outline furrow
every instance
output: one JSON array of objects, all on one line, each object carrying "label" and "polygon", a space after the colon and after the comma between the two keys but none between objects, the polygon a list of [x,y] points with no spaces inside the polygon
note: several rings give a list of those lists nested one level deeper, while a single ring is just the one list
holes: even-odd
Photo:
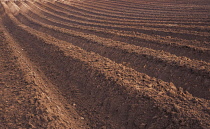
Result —
[{"label": "furrow", "polygon": [[[158,10],[162,9],[160,10],[174,11],[178,11],[177,8],[183,10],[178,10],[181,11],[196,11],[194,12],[199,11],[199,12],[204,11],[206,12],[207,11],[203,10],[203,6],[206,10],[209,10],[208,6],[205,5],[208,5],[208,1],[207,3],[205,0],[201,1],[199,1],[199,4],[196,4],[195,1],[184,1],[174,2],[172,1],[168,2],[164,2],[163,4],[163,1],[159,2],[149,1],[150,2],[144,1],[139,1],[141,2],[133,1],[129,1],[131,2],[125,1],[124,2],[118,1],[108,1],[109,4],[114,4],[118,5],[122,7],[126,7],[137,8],[138,10],[139,5],[143,7],[140,8],[147,8],[145,9],[151,8],[149,9],[153,10],[151,9]],[[127,5],[131,5],[132,6],[127,6]],[[90,1],[85,1],[88,2]],[[92,2],[91,0],[90,2]],[[158,5],[160,6],[157,6]]]},{"label": "furrow", "polygon": [[[108,24],[119,25],[123,25],[125,26],[134,28],[135,27],[150,27],[150,29],[153,28],[164,28],[168,30],[166,31],[170,31],[170,29],[173,33],[174,29],[177,33],[179,31],[183,33],[189,33],[194,34],[209,35],[209,31],[210,29],[209,27],[205,27],[195,26],[194,27],[190,26],[179,26],[175,25],[161,24],[155,24],[155,25],[151,23],[134,23],[116,22],[110,21],[104,18],[104,20],[101,20],[96,17],[90,16],[91,15],[86,15],[83,13],[77,12],[79,11],[74,11],[66,9],[64,7],[50,3],[46,3],[48,4],[45,4],[45,9],[46,9],[51,12],[54,12],[55,14],[62,15],[66,17],[68,17],[72,19],[76,19],[80,20],[85,21],[96,23]],[[204,33],[202,34],[202,32],[206,32],[208,33]]]},{"label": "furrow", "polygon": [[[150,8],[153,7],[153,8],[158,9],[165,9],[161,7],[168,7],[166,6],[170,7],[166,4],[168,3],[166,3],[163,5],[162,1],[161,4],[163,6],[155,6],[155,8],[154,5],[159,5],[159,4],[158,2],[150,1],[152,2],[148,1],[143,1],[139,2],[141,3],[139,6],[139,4],[136,0],[135,4],[132,0],[132,2],[126,1],[110,1],[112,0],[106,1],[97,1],[91,0],[89,1],[85,1],[85,3],[91,3],[91,2],[95,3],[99,3],[99,5],[101,4],[106,5],[110,4],[114,5],[118,5],[122,7],[126,7],[135,9],[142,6],[146,8]],[[172,7],[174,8],[169,8],[172,9],[177,7]]]},{"label": "furrow", "polygon": [[162,20],[167,21],[165,20],[176,21],[183,21],[200,22],[204,22],[202,23],[206,24],[205,22],[208,20],[205,14],[202,18],[201,16],[200,19],[196,19],[192,17],[188,17],[188,15],[184,17],[185,16],[181,17],[180,18],[182,19],[171,17],[171,18],[167,16],[162,15],[164,16],[158,15],[150,16],[150,17],[145,14],[144,17],[134,16],[127,15],[123,13],[121,14],[107,10],[98,9],[94,9],[94,7],[90,6],[92,7],[86,6],[82,3],[71,2],[70,4],[76,7],[90,11],[91,10],[93,12],[100,12],[100,14],[110,15],[108,16],[113,17],[124,18],[128,19],[139,20],[143,18],[146,18],[151,20],[155,19],[159,19],[160,18]]},{"label": "furrow", "polygon": [[[128,14],[130,16],[138,16],[143,14],[150,15],[159,15],[172,17],[170,16],[175,15],[178,17],[182,17],[188,15],[186,14],[193,16],[198,15],[203,16],[201,15],[206,16],[208,14],[207,11],[208,10],[196,10],[195,6],[194,8],[190,10],[188,10],[185,8],[178,8],[175,10],[164,10],[164,8],[160,8],[158,9],[154,7],[150,6],[150,3],[142,4],[142,3],[138,5],[139,9],[135,9],[132,7],[125,7],[122,5],[118,3],[116,5],[110,2],[109,2],[105,4],[99,4],[101,3],[97,1],[97,2],[90,1],[86,1],[81,4],[83,4],[89,7],[93,7],[94,8],[103,10],[107,10],[119,13],[119,12],[124,14]],[[159,5],[159,7],[163,7],[163,5]],[[158,5],[155,6],[158,7]],[[166,6],[165,8],[167,8]]]},{"label": "furrow", "polygon": [[[45,10],[45,15],[49,15],[52,16],[56,15],[56,17],[61,19],[62,20],[67,21],[72,23],[72,22],[80,25],[89,26],[104,28],[115,29],[125,31],[130,31],[134,32],[135,31],[139,31],[139,33],[142,33],[155,35],[161,35],[166,36],[171,35],[173,37],[178,37],[186,39],[192,39],[193,37],[197,40],[200,40],[206,44],[206,39],[208,42],[209,37],[209,33],[208,32],[206,33],[200,34],[202,35],[196,34],[199,32],[195,32],[191,34],[187,31],[189,34],[181,32],[182,33],[176,32],[178,31],[172,32],[174,31],[160,30],[156,30],[143,27],[142,28],[138,28],[134,27],[130,28],[129,27],[113,25],[114,26],[107,26],[107,24],[93,24],[90,22],[85,22],[81,20],[75,20],[71,19],[71,17],[66,19],[66,17],[59,16],[63,14],[63,13],[59,15],[51,12]],[[195,34],[197,35],[194,35]]]},{"label": "furrow", "polygon": [[[105,127],[108,128],[141,128],[146,126],[152,128],[156,127],[163,128],[172,127],[176,128],[180,126],[179,122],[181,119],[186,122],[182,126],[193,128],[193,127],[202,128],[209,127],[209,115],[204,112],[207,108],[205,100],[195,98],[185,93],[180,89],[172,88],[173,85],[153,79],[143,74],[138,73],[132,69],[126,67],[115,63],[94,53],[87,52],[68,43],[56,39],[46,34],[41,33],[19,23],[15,18],[9,15],[4,18],[8,31],[13,34],[13,36],[25,50],[30,57],[35,62],[40,63],[40,66],[48,66],[42,69],[52,82],[55,82],[62,92],[66,93],[67,97],[72,95],[69,92],[71,88],[71,83],[67,83],[67,80],[77,82],[76,87],[83,93],[85,101],[79,101],[82,106],[86,108],[87,112],[91,112],[92,115],[96,114],[101,115],[101,121],[106,118],[106,121],[92,127],[99,128]],[[53,78],[56,69],[60,69],[60,74]],[[153,88],[147,88],[146,86],[151,80]],[[169,92],[175,95],[167,95]],[[115,122],[117,126],[110,124]],[[35,52],[37,56],[33,56]],[[65,78],[65,82],[61,81]],[[161,92],[162,96],[158,96]],[[188,108],[184,106],[188,104]],[[168,106],[163,106],[167,104]]]},{"label": "furrow", "polygon": [[[31,19],[23,15],[19,15],[18,19],[28,26],[29,26],[39,31],[44,32],[48,34],[61,40],[67,41],[84,49],[88,51],[93,51],[114,61],[120,63],[124,63],[131,67],[140,72],[144,72],[150,76],[158,78],[168,82],[173,82],[176,86],[180,86],[187,90],[195,96],[202,97],[208,99],[209,89],[208,85],[210,82],[210,63],[201,62],[183,57],[177,57],[168,53],[160,51],[156,51],[146,48],[144,48],[122,42],[117,42],[109,39],[98,37],[94,35],[88,34],[83,33],[60,28],[47,25]],[[196,80],[190,82],[188,80]],[[162,71],[166,71],[163,74]],[[185,79],[182,79],[184,75]],[[198,90],[198,86],[199,88],[199,93]]]},{"label": "furrow", "polygon": [[[162,14],[161,13],[163,12],[161,12],[158,10],[157,9],[155,13],[153,9],[153,12],[152,13],[148,12],[147,11],[148,8],[144,9],[146,8],[136,11],[138,12],[126,12],[124,11],[129,9],[124,8],[121,10],[116,10],[121,6],[113,7],[115,8],[111,7],[113,5],[107,6],[100,6],[97,4],[87,4],[86,2],[82,2],[83,7],[89,8],[89,7],[95,10],[96,11],[107,13],[111,13],[113,14],[126,16],[133,17],[138,17],[145,14],[146,16],[147,17],[156,15],[157,17],[157,15],[163,18],[168,18],[172,17],[171,11],[167,11],[168,13],[169,14],[164,14],[165,12]],[[183,15],[178,15],[179,11],[180,10],[174,11],[177,12],[176,15],[178,18],[184,18],[184,15],[186,19],[186,13],[185,15],[186,11],[185,13],[180,13]],[[73,3],[77,5],[82,3],[80,3],[76,2],[71,2],[71,4]],[[141,12],[143,13],[138,13]],[[132,8],[131,6],[130,8]]]},{"label": "furrow", "polygon": [[[84,27],[80,27],[75,25],[74,26],[71,24],[62,23],[60,19],[59,21],[52,20],[51,21],[48,15],[47,19],[44,18],[39,15],[35,14],[31,12],[30,15],[36,19],[38,19],[43,22],[48,24],[64,28],[71,29],[78,31],[83,31],[81,32],[89,33],[107,38],[107,37],[112,39],[121,41],[140,46],[147,47],[154,49],[160,50],[164,50],[180,56],[186,56],[192,58],[192,59],[203,60],[208,62],[209,60],[207,55],[209,55],[209,50],[207,49],[200,48],[187,45],[178,44],[175,42],[170,41],[170,43],[166,42],[164,38],[164,40],[160,38],[158,41],[156,39],[159,37],[154,37],[146,35],[142,35],[142,36],[138,38],[137,36],[135,37],[132,35],[119,34],[118,32],[114,32],[114,30],[110,30],[107,34],[107,30],[101,30],[101,31],[94,29],[92,29],[90,30],[89,26],[86,30]],[[147,39],[144,38],[147,37]],[[139,43],[140,41],[141,43],[141,44]],[[143,37],[144,39],[141,38]]]},{"label": "furrow", "polygon": [[[5,19],[5,14],[1,13],[0,22],[0,85],[1,102],[0,106],[1,110],[0,117],[1,121],[0,128],[4,129],[11,128],[78,128],[87,127],[84,122],[79,119],[79,115],[71,108],[71,114],[69,114],[64,106],[61,102],[64,102],[62,98],[57,95],[55,97],[54,86],[48,82],[46,78],[42,75],[35,65],[30,61],[22,48],[18,44],[8,31],[5,24],[2,24],[1,19],[5,23],[9,22]],[[4,39],[1,40],[3,35]],[[3,6],[0,7],[4,8]]]},{"label": "furrow", "polygon": [[[85,4],[88,4],[90,6],[94,5],[101,8],[109,8],[113,10],[116,10],[116,8],[122,10],[129,11],[127,12],[133,11],[131,12],[142,11],[140,10],[144,9],[144,11],[162,11],[182,13],[191,12],[193,11],[194,13],[203,12],[201,13],[207,12],[207,8],[206,10],[203,10],[196,6],[192,6],[192,4],[189,8],[185,3],[185,6],[184,6],[180,4],[178,6],[181,8],[177,8],[177,6],[172,6],[174,5],[172,4],[171,4],[168,6],[162,3],[160,4],[156,3],[152,3],[141,1],[141,3],[136,6],[124,6],[129,4],[127,3],[120,4],[120,2],[119,1],[115,2],[111,1],[105,2],[107,1],[85,1]],[[171,8],[172,7],[174,8]]]},{"label": "furrow", "polygon": [[210,37],[210,35],[207,31],[207,33],[200,33],[191,31],[181,30],[176,31],[176,30],[171,29],[167,28],[168,29],[160,28],[154,28],[146,27],[128,26],[130,27],[119,25],[105,24],[93,22],[94,21],[87,21],[87,19],[78,19],[77,17],[70,15],[67,14],[62,12],[56,11],[56,9],[49,8],[47,5],[44,5],[39,3],[39,7],[40,6],[46,10],[51,12],[52,13],[56,15],[58,15],[64,19],[70,20],[70,22],[73,21],[77,23],[78,24],[80,24],[88,26],[98,27],[103,28],[107,28],[119,30],[129,31],[133,31],[146,34],[153,34],[165,36],[172,35],[170,36],[184,39],[190,39],[194,38],[197,40],[206,40],[206,38]]},{"label": "furrow", "polygon": [[89,15],[94,15],[98,17],[96,18],[101,18],[106,17],[111,20],[119,21],[123,21],[135,23],[138,22],[136,23],[142,22],[142,20],[152,23],[160,23],[173,24],[177,24],[192,25],[203,25],[208,26],[208,24],[205,24],[196,22],[192,22],[186,21],[187,22],[181,21],[176,21],[170,20],[164,21],[163,19],[157,20],[153,19],[151,22],[151,19],[148,19],[142,18],[138,20],[132,19],[127,19],[123,17],[110,17],[110,13],[109,16],[107,13],[107,15],[99,13],[100,12],[93,12],[90,10],[82,9],[78,7],[72,6],[71,3],[64,3],[56,2],[54,3],[60,5],[69,9],[73,9],[78,11],[81,12],[85,13]]},{"label": "furrow", "polygon": [[91,3],[93,4],[88,4],[85,2],[81,3],[87,7],[90,7],[99,11],[106,12],[118,15],[122,15],[134,17],[138,17],[142,16],[147,17],[155,17],[153,16],[157,17],[158,16],[164,18],[174,18],[173,15],[176,15],[177,18],[186,18],[187,14],[189,19],[190,18],[189,15],[193,17],[193,16],[198,15],[200,15],[200,18],[205,17],[206,15],[202,13],[197,14],[195,13],[192,14],[192,12],[188,13],[184,12],[180,12],[180,10],[174,11],[176,12],[168,11],[156,10],[154,13],[154,10],[149,10],[149,8],[139,9],[140,10],[130,12],[130,11],[132,8],[131,6],[130,9],[125,8],[119,9],[119,7],[122,7],[118,5],[114,7],[110,7],[113,5],[111,3],[109,6],[105,5],[104,7],[104,5],[100,6],[96,3],[97,4]]}]

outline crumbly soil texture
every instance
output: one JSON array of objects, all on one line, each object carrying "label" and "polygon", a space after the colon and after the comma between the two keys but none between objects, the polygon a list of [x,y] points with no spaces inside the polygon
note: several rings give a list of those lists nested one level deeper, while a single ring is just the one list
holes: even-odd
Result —
[{"label": "crumbly soil texture", "polygon": [[209,0],[158,0],[68,0],[64,1],[48,0],[0,0],[0,129],[27,128],[86,129],[210,129],[210,124],[210,4]]}]

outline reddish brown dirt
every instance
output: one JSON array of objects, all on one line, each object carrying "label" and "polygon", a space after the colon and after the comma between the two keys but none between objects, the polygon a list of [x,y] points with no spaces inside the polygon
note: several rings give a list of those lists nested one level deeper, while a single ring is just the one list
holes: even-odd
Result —
[{"label": "reddish brown dirt", "polygon": [[161,129],[165,128],[174,129],[210,129],[210,35],[209,2],[193,0],[189,1],[155,0],[144,1],[124,0],[94,0],[88,1],[84,0],[78,1],[72,0],[68,2],[20,1],[0,2],[0,85],[1,89],[0,110],[0,128],[70,128],[75,129],[79,128],[108,129]]}]

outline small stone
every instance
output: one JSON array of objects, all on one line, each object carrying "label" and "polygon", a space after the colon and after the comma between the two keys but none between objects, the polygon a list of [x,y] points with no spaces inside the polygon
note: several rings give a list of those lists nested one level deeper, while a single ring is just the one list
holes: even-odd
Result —
[{"label": "small stone", "polygon": [[170,86],[173,90],[177,90],[177,88],[171,81],[169,84]]},{"label": "small stone", "polygon": [[129,80],[124,80],[123,79],[124,83],[128,84],[129,82]]},{"label": "small stone", "polygon": [[148,87],[152,87],[153,85],[152,84],[148,84]]},{"label": "small stone", "polygon": [[20,105],[22,102],[21,100],[17,100],[17,101]]},{"label": "small stone", "polygon": [[175,93],[174,90],[170,90],[168,91],[169,95],[174,96],[176,95],[176,91]]},{"label": "small stone", "polygon": [[142,128],[144,128],[146,125],[146,123],[141,123],[140,126]]},{"label": "small stone", "polygon": [[106,126],[103,126],[99,129],[107,129]]},{"label": "small stone", "polygon": [[158,117],[158,116],[154,116],[153,119],[159,118]]}]

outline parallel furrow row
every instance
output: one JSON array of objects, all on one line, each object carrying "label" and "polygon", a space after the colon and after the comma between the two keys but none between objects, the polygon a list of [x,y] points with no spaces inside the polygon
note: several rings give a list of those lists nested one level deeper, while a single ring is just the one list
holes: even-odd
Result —
[{"label": "parallel furrow row", "polygon": [[117,8],[121,10],[128,11],[128,12],[132,11],[133,12],[145,10],[144,11],[151,11],[169,12],[186,13],[186,11],[188,12],[192,12],[192,11],[196,13],[203,12],[207,12],[207,8],[206,10],[201,9],[195,5],[193,6],[187,6],[186,4],[182,5],[180,2],[179,5],[174,6],[170,4],[171,5],[167,5],[165,2],[164,5],[161,1],[161,3],[149,2],[143,2],[142,0],[140,4],[139,2],[136,8],[136,4],[133,4],[133,6],[125,6],[130,4],[127,3],[129,2],[120,4],[120,2],[112,1],[107,1],[109,2],[103,1],[95,1],[91,0],[89,1],[85,1],[85,4],[89,3],[87,4],[90,6],[94,5],[101,8],[105,7],[103,8],[109,8],[113,10],[117,10],[115,9]]},{"label": "parallel furrow row", "polygon": [[47,5],[52,8],[55,9],[62,11],[64,13],[69,13],[67,14],[78,18],[84,20],[84,19],[90,21],[90,20],[95,22],[102,23],[106,23],[118,25],[133,26],[142,26],[158,28],[166,28],[177,29],[193,31],[208,32],[210,31],[210,27],[206,26],[195,26],[189,25],[191,26],[185,25],[179,25],[166,23],[164,24],[156,23],[152,22],[148,23],[148,21],[145,21],[141,20],[141,22],[137,23],[129,22],[115,21],[114,19],[110,19],[108,22],[106,17],[99,16],[95,15],[91,15],[85,12],[80,12],[71,8],[66,7],[56,3],[52,3],[48,2]]},{"label": "parallel furrow row", "polygon": [[150,14],[146,14],[146,11],[145,13],[142,17],[140,16],[130,16],[128,13],[127,15],[124,13],[119,13],[108,10],[100,9],[95,9],[95,8],[91,6],[91,7],[87,5],[86,7],[84,4],[77,3],[75,2],[71,2],[70,4],[76,7],[86,10],[91,10],[93,12],[100,12],[100,14],[109,15],[111,17],[123,18],[137,20],[144,18],[151,19],[149,20],[156,19],[160,19],[166,21],[164,20],[183,21],[200,22],[205,22],[206,20],[205,14],[204,17],[200,17],[200,19],[196,19],[195,17],[191,17],[185,16],[179,17],[179,16],[176,18],[172,16],[171,17],[167,16],[156,15],[148,16],[146,16]]},{"label": "parallel furrow row", "polygon": [[[173,26],[170,28],[170,26],[164,26],[160,27],[156,26],[149,26],[144,24],[142,25],[137,24],[134,26],[131,24],[119,24],[118,22],[114,22],[105,20],[99,20],[96,18],[91,18],[87,16],[86,17],[78,15],[74,13],[74,14],[69,13],[69,11],[65,11],[60,7],[61,8],[52,5],[52,3],[50,7],[48,4],[51,4],[49,3],[46,5],[42,5],[46,10],[61,16],[68,18],[74,19],[78,21],[82,22],[86,21],[88,23],[93,24],[106,25],[106,26],[108,25],[114,28],[115,27],[128,28],[133,31],[135,31],[137,29],[142,29],[152,31],[156,31],[154,30],[161,31],[167,33],[167,32],[179,34],[188,34],[200,36],[205,36],[209,37],[210,35],[210,33],[206,32],[201,32],[190,30],[191,31],[179,29],[178,28],[174,29],[172,28]],[[207,29],[206,27],[205,29]],[[60,9],[57,9],[58,8]]]},{"label": "parallel furrow row", "polygon": [[[207,49],[195,47],[188,45],[177,44],[176,42],[168,41],[168,42],[163,39],[160,38],[158,41],[156,36],[154,40],[153,37],[148,35],[143,35],[140,37],[139,38],[135,36],[131,35],[119,34],[113,33],[113,30],[111,30],[107,32],[107,28],[106,30],[101,30],[101,31],[94,29],[90,29],[89,26],[86,30],[83,26],[78,26],[70,24],[67,22],[62,22],[63,19],[58,17],[54,15],[47,15],[44,13],[43,12],[40,14],[36,14],[32,12],[30,12],[30,15],[34,17],[36,19],[38,19],[44,23],[60,27],[70,29],[87,33],[96,34],[94,35],[101,36],[106,38],[110,38],[116,40],[117,40],[144,47],[148,47],[154,49],[160,50],[164,50],[172,53],[178,55],[189,57],[193,59],[208,61],[209,61],[209,56],[205,56],[208,55],[209,55],[209,50]],[[42,14],[47,16],[47,18],[46,20],[43,16],[42,18],[41,15]],[[50,19],[50,17],[54,17],[55,18],[59,20]],[[36,10],[36,8],[32,8],[35,10]]]},{"label": "parallel furrow row", "polygon": [[41,5],[44,7],[41,7],[46,9],[46,10],[51,12],[57,15],[59,15],[63,17],[63,18],[67,18],[67,19],[87,26],[91,26],[103,28],[108,28],[117,30],[132,31],[147,34],[151,34],[162,35],[166,36],[171,35],[175,37],[186,39],[191,39],[195,37],[195,39],[199,40],[200,39],[207,39],[210,35],[209,33],[201,32],[201,34],[197,32],[189,31],[180,30],[178,31],[172,29],[166,28],[168,29],[160,28],[156,28],[144,27],[128,26],[130,27],[119,25],[115,25],[98,23],[90,21],[88,21],[84,19],[78,19],[77,17],[63,13],[63,12],[56,11],[56,9],[52,9],[46,6],[47,5]]},{"label": "parallel furrow row", "polygon": [[[78,128],[77,126],[84,128],[130,128],[134,129],[143,128],[178,128],[182,127],[193,128],[210,128],[209,99],[210,68],[209,59],[209,49],[187,45],[182,45],[175,42],[171,44],[160,36],[154,39],[153,35],[140,34],[139,38],[122,32],[121,31],[123,27],[110,28],[94,23],[82,22],[75,18],[73,19],[60,15],[56,14],[57,9],[45,10],[47,6],[44,2],[35,3],[27,2],[16,2],[17,4],[11,2],[1,2],[0,6],[6,9],[0,11],[5,12],[1,17],[6,30],[14,40],[14,44],[18,44],[23,51],[38,70],[53,85],[46,85],[50,88],[56,87],[58,94],[63,96],[66,99],[60,103],[62,108],[51,109],[51,112],[56,111],[61,113],[57,116],[53,116],[45,121],[46,128],[52,128],[52,126],[48,126],[48,120],[60,128],[70,128],[65,126],[74,125],[68,121],[68,115],[72,118],[70,109],[67,105],[76,105],[75,110],[82,116],[80,120],[87,125],[78,124],[71,128]],[[175,51],[176,55],[166,52],[168,48]],[[39,128],[42,127],[35,122],[31,128]],[[190,55],[183,52],[195,53],[194,57],[186,58]],[[178,47],[185,57],[178,56]],[[147,42],[136,45],[141,39]],[[135,40],[130,43],[119,40]],[[63,118],[66,123],[59,125]],[[115,36],[122,39],[114,40]],[[49,89],[43,89],[43,94]],[[63,111],[70,111],[64,115]],[[198,61],[194,59],[201,57]],[[157,41],[152,43],[148,41]],[[42,103],[46,105],[45,100]],[[78,120],[72,120],[73,123]],[[162,49],[157,50],[152,48]]]},{"label": "parallel furrow row", "polygon": [[[104,108],[93,110],[100,114],[101,110],[113,116],[106,121],[115,121],[118,128],[124,126],[128,128],[142,127],[138,123],[146,122],[153,119],[155,114],[157,120],[152,120],[154,121],[152,125],[147,125],[148,127],[152,127],[158,125],[166,120],[165,115],[170,116],[175,116],[176,114],[171,114],[170,111],[173,111],[174,106],[170,107],[163,107],[164,103],[162,101],[169,104],[182,106],[187,103],[178,102],[178,103],[168,96],[166,90],[175,95],[170,96],[177,98],[176,93],[182,92],[172,88],[173,84],[168,86],[168,83],[161,82],[161,87],[159,81],[139,73],[131,69],[115,63],[94,53],[87,52],[69,43],[58,40],[46,34],[34,30],[20,23],[12,16],[10,15],[4,17],[4,24],[8,30],[20,44],[23,49],[27,52],[31,59],[33,61],[40,65],[45,73],[50,79],[53,82],[59,86],[61,91],[65,93],[69,93],[65,88],[69,87],[70,82],[66,82],[70,78],[76,85],[86,98],[83,105],[90,112],[93,107],[102,104]],[[190,109],[186,109],[188,113],[197,111],[201,115],[196,117],[202,118],[201,121],[206,119],[201,110],[197,110],[193,105]],[[178,119],[167,122],[167,124],[161,126],[164,127],[170,126],[179,121],[179,117]],[[153,82],[154,89],[147,88],[145,85],[150,86],[149,82]],[[161,101],[156,96],[162,91]],[[148,119],[135,120],[136,116]],[[148,110],[152,109],[142,115],[142,110]],[[114,105],[114,103],[123,101],[120,105]],[[194,125],[189,121],[186,126]],[[139,110],[134,115],[132,112],[137,109]],[[113,125],[105,125],[110,128],[114,128]],[[135,107],[127,106],[133,104],[137,105]],[[60,77],[64,78],[65,82],[64,83]],[[183,116],[185,113],[180,110]],[[188,95],[183,94],[183,98]],[[123,95],[126,95],[126,101]],[[92,101],[91,105],[87,103]],[[136,124],[133,125],[134,119]],[[203,121],[204,125],[208,124]],[[34,57],[34,53],[36,53],[36,57]],[[55,73],[58,69],[59,73]],[[137,104],[134,100],[138,100]],[[159,114],[155,113],[159,110]],[[129,123],[126,125],[121,123]],[[145,97],[150,98],[146,100]],[[187,101],[189,103],[193,102]],[[110,92],[103,92],[108,91]]]},{"label": "parallel furrow row", "polygon": [[[120,63],[127,63],[131,67],[140,72],[143,72],[149,75],[163,80],[168,82],[172,82],[176,85],[181,86],[186,89],[195,96],[200,95],[205,98],[208,94],[208,85],[210,77],[209,72],[210,64],[203,62],[196,61],[196,60],[192,61],[187,58],[177,57],[168,53],[163,52],[159,51],[155,51],[150,49],[139,47],[121,42],[117,42],[110,39],[101,38],[94,35],[88,34],[83,33],[51,26],[41,23],[33,19],[31,19],[27,16],[20,14],[18,19],[28,26],[40,31],[44,32],[61,40],[66,40],[64,41],[70,42],[88,51],[93,51],[114,61]],[[199,85],[202,86],[200,92],[197,91],[197,88]],[[189,80],[194,80],[196,81],[189,82]],[[161,74],[161,71],[165,71],[165,72]],[[202,70],[208,70],[205,72]],[[185,79],[182,79],[184,75]],[[203,78],[199,78],[200,75]]]},{"label": "parallel furrow row", "polygon": [[[94,9],[94,11],[99,11],[101,12],[114,14],[119,15],[133,17],[147,17],[156,16],[156,17],[158,16],[162,18],[174,18],[173,15],[176,15],[177,18],[186,18],[187,14],[186,11],[184,14],[183,12],[179,14],[179,11],[173,12],[158,11],[154,12],[154,10],[149,11],[145,9],[143,9],[136,11],[129,12],[125,10],[131,10],[129,9],[124,8],[122,9],[116,9],[120,7],[121,6],[111,7],[107,5],[98,6],[98,4],[95,4],[91,3],[93,4],[88,4],[85,6],[90,7]],[[192,17],[196,15],[200,15],[195,13],[196,14],[192,15],[190,16]],[[204,15],[203,17],[207,16],[205,15],[200,13],[201,16],[200,17],[203,15]],[[84,6],[87,3],[83,3]]]},{"label": "parallel furrow row", "polygon": [[197,25],[203,25],[208,26],[208,24],[200,22],[190,22],[187,20],[175,21],[171,19],[166,20],[162,19],[162,18],[158,20],[158,19],[153,18],[151,22],[151,19],[145,18],[144,17],[137,19],[139,20],[133,19],[128,19],[124,17],[121,17],[113,16],[110,14],[101,14],[100,12],[96,11],[95,12],[90,9],[90,10],[79,8],[81,7],[77,7],[70,4],[66,4],[58,2],[54,3],[62,6],[65,7],[66,7],[70,9],[73,9],[80,12],[85,12],[83,13],[90,15],[94,15],[98,17],[96,18],[106,17],[111,20],[119,21],[123,21],[136,23],[137,21],[137,23],[142,22],[142,20],[153,23],[158,23],[179,24],[192,25],[190,24]]},{"label": "parallel furrow row", "polygon": [[[83,121],[80,120],[78,115],[76,115],[75,111],[70,110],[66,111],[64,107],[63,100],[61,97],[55,96],[54,90],[55,88],[51,83],[46,81],[46,79],[36,68],[27,57],[25,54],[24,50],[20,47],[18,43],[11,35],[7,30],[6,24],[2,24],[2,19],[4,23],[10,22],[5,19],[5,14],[0,10],[1,17],[0,18],[0,81],[0,88],[1,102],[0,106],[1,110],[0,115],[1,122],[0,127],[1,129],[12,128],[72,128],[76,128],[85,127]],[[3,9],[4,8],[0,2],[0,8]]]},{"label": "parallel furrow row", "polygon": [[[190,10],[186,10],[186,8],[178,8],[175,10],[163,10],[163,8],[159,9],[154,8],[157,7],[162,7],[158,4],[154,6],[148,6],[149,5],[147,2],[147,6],[143,4],[139,4],[139,9],[135,10],[134,9],[133,7],[123,7],[123,5],[109,3],[105,4],[100,4],[97,0],[97,2],[90,1],[86,1],[82,3],[84,4],[82,5],[90,6],[97,9],[110,10],[116,13],[120,13],[127,14],[130,16],[139,16],[143,14],[151,15],[167,16],[171,17],[172,15],[176,15],[177,17],[181,16],[186,16],[190,14],[192,14],[192,10],[193,11],[193,15],[190,16],[200,15],[204,15],[205,17],[205,13],[208,14],[207,11],[208,10],[196,10],[196,8],[194,8]],[[166,6],[165,8],[167,8]],[[154,11],[155,9],[155,13]]]},{"label": "parallel furrow row", "polygon": [[[189,1],[174,1],[166,2],[160,1],[162,2],[156,1],[139,1],[141,2],[135,1],[107,1],[109,2],[103,1],[97,1],[96,3],[98,2],[103,3],[110,4],[114,5],[112,4],[118,5],[118,7],[131,8],[131,10],[134,9],[140,9],[144,8],[145,9],[157,11],[157,10],[172,11],[191,11],[200,12],[204,11],[206,12],[207,8],[209,11],[208,5],[207,3],[205,7],[205,4],[203,4],[203,7],[204,5],[206,10],[205,10],[196,4],[194,0],[191,4]],[[200,1],[200,0],[197,2],[203,2],[201,3],[207,2],[204,0]],[[87,2],[94,2],[92,1],[84,1]]]}]

